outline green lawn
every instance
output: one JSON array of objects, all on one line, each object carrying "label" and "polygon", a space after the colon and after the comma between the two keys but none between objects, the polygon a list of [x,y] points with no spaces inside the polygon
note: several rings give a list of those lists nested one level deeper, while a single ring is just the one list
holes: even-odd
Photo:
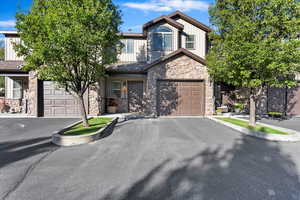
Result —
[{"label": "green lawn", "polygon": [[83,135],[93,133],[97,131],[103,127],[113,119],[114,118],[103,118],[97,117],[99,118],[93,118],[89,120],[88,120],[90,127],[86,128],[83,127],[82,123],[78,124],[79,125],[74,126],[63,133],[65,135],[73,135],[71,136],[79,135]]},{"label": "green lawn", "polygon": [[256,125],[255,127],[249,125],[247,121],[240,120],[228,117],[218,117],[217,119],[230,123],[236,125],[246,128],[250,129],[251,130],[258,131],[270,134],[275,134],[288,135],[289,133],[278,130],[268,127],[260,125]]}]

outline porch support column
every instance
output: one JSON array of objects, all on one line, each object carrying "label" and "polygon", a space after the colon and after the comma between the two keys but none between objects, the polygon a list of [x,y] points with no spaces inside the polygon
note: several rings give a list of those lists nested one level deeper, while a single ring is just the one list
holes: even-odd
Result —
[{"label": "porch support column", "polygon": [[39,117],[38,116],[38,81],[37,77],[36,72],[32,71],[29,72],[28,85],[27,103],[28,107],[28,115],[33,116]]},{"label": "porch support column", "polygon": [[105,111],[105,80],[103,77],[101,80],[100,79],[96,85],[89,88],[88,101],[89,104],[88,109],[89,112],[87,113],[90,115],[97,116],[103,114]]}]

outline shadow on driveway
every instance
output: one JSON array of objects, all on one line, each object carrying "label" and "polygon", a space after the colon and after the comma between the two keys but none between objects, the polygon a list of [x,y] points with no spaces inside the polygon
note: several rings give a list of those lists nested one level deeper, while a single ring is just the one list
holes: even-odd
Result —
[{"label": "shadow on driveway", "polygon": [[52,151],[58,147],[51,143],[51,137],[39,137],[41,138],[37,138],[29,139],[25,140],[11,141],[0,143],[0,168],[1,168],[7,165],[33,156],[46,152]]},{"label": "shadow on driveway", "polygon": [[174,160],[168,159],[155,167],[144,177],[128,187],[128,190],[120,192],[120,188],[114,188],[104,196],[101,200],[126,200],[130,199],[149,200],[160,200],[164,199],[173,200],[180,200],[235,199],[251,200],[256,199],[276,199],[280,200],[285,199],[294,200],[300,200],[300,183],[296,166],[292,159],[287,155],[281,152],[279,144],[251,138],[245,136],[240,139],[236,139],[233,147],[224,151],[221,146],[215,147],[209,147],[200,152],[192,157],[180,161],[179,167],[172,167]]}]

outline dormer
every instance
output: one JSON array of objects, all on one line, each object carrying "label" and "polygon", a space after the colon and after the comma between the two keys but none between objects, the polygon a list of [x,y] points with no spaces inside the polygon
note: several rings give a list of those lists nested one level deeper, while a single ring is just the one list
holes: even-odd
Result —
[{"label": "dormer", "polygon": [[176,11],[167,16],[162,16],[154,19],[150,21],[143,26],[143,34],[147,36],[147,45],[148,55],[147,59],[149,63],[173,52],[181,48],[184,48],[201,57],[204,59],[207,51],[207,33],[211,31],[209,27],[179,11]]},{"label": "dormer", "polygon": [[161,57],[179,49],[180,47],[178,41],[180,33],[184,28],[185,27],[181,24],[172,19],[167,16],[162,16],[150,21],[143,26],[143,33],[147,36],[148,62],[151,62]]},{"label": "dormer", "polygon": [[181,32],[181,36],[179,40],[180,45],[181,43],[181,48],[184,48],[199,56],[205,59],[208,48],[208,33],[211,32],[211,28],[202,23],[195,19],[179,11],[174,11],[176,12],[171,13],[168,17],[183,25],[184,27],[183,31]]}]

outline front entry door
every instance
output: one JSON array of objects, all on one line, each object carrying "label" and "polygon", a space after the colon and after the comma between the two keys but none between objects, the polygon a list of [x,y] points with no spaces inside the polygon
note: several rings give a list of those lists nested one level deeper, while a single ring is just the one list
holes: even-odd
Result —
[{"label": "front entry door", "polygon": [[129,112],[142,112],[142,108],[143,90],[143,81],[128,81],[128,106]]}]

